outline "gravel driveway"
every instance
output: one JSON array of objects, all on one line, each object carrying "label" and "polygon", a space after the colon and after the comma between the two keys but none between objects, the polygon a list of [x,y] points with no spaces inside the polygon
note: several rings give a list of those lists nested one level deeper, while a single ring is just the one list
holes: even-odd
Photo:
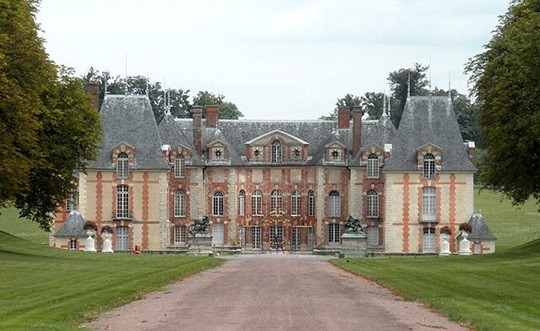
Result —
[{"label": "gravel driveway", "polygon": [[223,266],[201,273],[169,286],[163,291],[150,294],[143,299],[106,313],[97,320],[84,326],[101,330],[469,330],[416,303],[404,301],[379,285],[343,271],[333,266],[321,257],[309,255],[265,254],[261,255],[243,255],[231,257]]}]

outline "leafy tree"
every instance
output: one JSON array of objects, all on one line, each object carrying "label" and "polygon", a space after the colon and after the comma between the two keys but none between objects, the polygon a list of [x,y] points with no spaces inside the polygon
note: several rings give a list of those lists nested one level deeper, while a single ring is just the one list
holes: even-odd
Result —
[{"label": "leafy tree", "polygon": [[[225,119],[237,119],[244,116],[238,109],[235,104],[224,100],[226,98],[220,94],[216,95],[210,92],[206,91],[199,91],[193,99],[193,106],[202,106],[204,110],[206,106],[213,105],[217,105],[219,109],[219,117]],[[205,116],[204,111],[203,116]]]},{"label": "leafy tree", "polygon": [[389,74],[388,80],[390,84],[392,95],[396,100],[396,106],[391,113],[391,118],[396,127],[398,127],[409,93],[412,96],[418,96],[429,95],[429,90],[425,88],[430,84],[426,78],[426,72],[429,67],[427,66],[422,66],[421,64],[415,63],[412,68],[402,68]]},{"label": "leafy tree", "polygon": [[337,99],[336,105],[337,109],[336,107],[333,112],[328,115],[324,115],[319,118],[321,120],[336,120],[337,118],[337,112],[338,108],[342,106],[347,106],[352,111],[355,106],[359,106],[361,105],[361,101],[360,97],[347,93],[344,97]]},{"label": "leafy tree", "polygon": [[473,84],[473,91],[478,101],[479,124],[487,150],[481,178],[484,185],[502,192],[518,204],[523,203],[531,196],[540,204],[540,88],[540,2],[536,0],[513,1],[506,15],[502,16],[491,40],[485,47],[485,51],[471,58],[464,69],[471,74],[470,80]]},{"label": "leafy tree", "polygon": [[[381,116],[384,110],[390,108],[390,110],[395,109],[396,105],[396,99],[392,98],[391,97],[380,92],[366,92],[361,98],[364,111],[369,114],[370,119],[379,119]],[[389,108],[389,101],[391,104]]]},{"label": "leafy tree", "polygon": [[58,69],[48,58],[43,46],[43,41],[37,36],[37,26],[34,19],[37,1],[4,0],[0,5],[0,205],[13,204],[20,209],[21,216],[28,217],[37,222],[44,229],[50,229],[51,215],[60,205],[67,196],[72,187],[72,171],[77,168],[84,170],[85,161],[94,156],[100,136],[100,128],[98,115],[91,103],[90,96],[85,93],[81,79],[74,78],[63,68]]}]

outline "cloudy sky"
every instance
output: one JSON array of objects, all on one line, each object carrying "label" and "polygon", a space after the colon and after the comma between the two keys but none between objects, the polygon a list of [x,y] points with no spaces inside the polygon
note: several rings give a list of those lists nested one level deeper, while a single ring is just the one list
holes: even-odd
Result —
[{"label": "cloudy sky", "polygon": [[250,1],[100,0],[43,0],[37,19],[41,26],[49,55],[57,63],[73,67],[81,76],[91,67],[117,75],[148,75],[151,81],[166,82],[166,87],[190,89],[192,95],[201,89],[225,95],[227,100],[235,103],[248,119],[314,119],[331,112],[337,99],[347,93],[362,95],[366,92],[388,92],[387,76],[390,71],[411,67],[416,62],[431,66],[432,86],[447,89],[450,76],[452,87],[467,93],[467,77],[463,72],[464,62],[481,51],[490,38],[500,16],[508,10],[508,0],[370,0],[344,1]]}]

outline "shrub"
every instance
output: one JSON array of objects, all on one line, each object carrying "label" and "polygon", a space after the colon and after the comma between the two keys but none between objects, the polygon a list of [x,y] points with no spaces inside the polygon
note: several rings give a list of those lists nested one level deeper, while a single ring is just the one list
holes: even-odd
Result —
[{"label": "shrub", "polygon": [[452,233],[451,228],[449,226],[445,226],[440,229],[440,233],[443,234],[451,235]]},{"label": "shrub", "polygon": [[83,230],[87,230],[91,229],[92,230],[95,232],[99,229],[98,228],[95,222],[89,221],[87,221],[84,223]]},{"label": "shrub", "polygon": [[114,233],[114,229],[110,226],[108,225],[106,225],[101,228],[101,233],[107,232],[112,234]]},{"label": "shrub", "polygon": [[459,229],[460,231],[464,231],[470,233],[472,232],[472,227],[469,223],[465,222],[464,222],[459,225]]}]

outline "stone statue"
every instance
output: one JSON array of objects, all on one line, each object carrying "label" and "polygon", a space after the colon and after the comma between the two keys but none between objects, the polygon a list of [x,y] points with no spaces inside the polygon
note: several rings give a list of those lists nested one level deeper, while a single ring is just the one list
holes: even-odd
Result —
[{"label": "stone statue", "polygon": [[190,225],[189,232],[191,236],[195,236],[197,234],[207,234],[208,232],[209,221],[208,216],[204,216],[201,220],[194,220],[192,224]]},{"label": "stone statue", "polygon": [[346,233],[355,234],[359,234],[364,233],[361,223],[360,219],[353,218],[350,214],[348,218],[345,222],[344,226],[346,230]]}]

